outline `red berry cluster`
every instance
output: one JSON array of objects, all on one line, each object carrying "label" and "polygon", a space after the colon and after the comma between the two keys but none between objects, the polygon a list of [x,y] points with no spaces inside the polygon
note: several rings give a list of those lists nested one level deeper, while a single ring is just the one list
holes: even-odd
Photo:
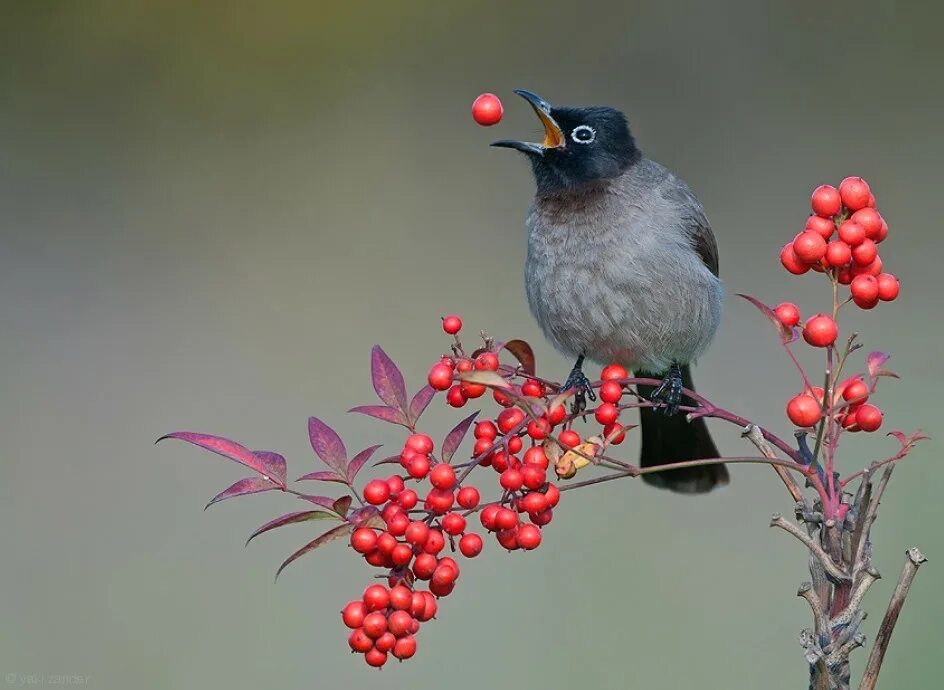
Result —
[{"label": "red berry cluster", "polygon": [[415,654],[417,647],[415,636],[420,627],[420,623],[433,619],[438,607],[435,597],[427,591],[414,591],[402,584],[388,588],[380,584],[373,584],[366,588],[361,598],[348,603],[342,611],[342,620],[347,627],[353,629],[347,640],[352,651],[364,654],[365,660],[370,666],[381,667],[386,663],[389,653],[401,660],[408,659]]},{"label": "red berry cluster", "polygon": [[[898,297],[901,285],[894,275],[884,272],[877,246],[888,237],[888,224],[877,210],[875,197],[866,181],[860,177],[847,177],[836,187],[824,184],[814,189],[811,198],[812,215],[808,217],[805,228],[780,250],[780,260],[785,269],[796,276],[812,270],[824,274],[836,285],[849,285],[849,298],[844,302],[835,304],[832,314],[816,313],[802,324],[802,336],[809,345],[820,348],[834,348],[840,332],[835,318],[842,306],[850,302],[862,309],[872,309],[881,301],[892,301]],[[814,427],[828,414],[847,431],[876,431],[882,424],[882,411],[865,401],[873,391],[860,375],[836,384],[831,401],[825,401],[823,388],[814,386],[789,400],[786,410],[788,418],[799,427]],[[785,302],[774,307],[773,313],[784,326],[792,328],[801,324],[801,312],[795,303]]]}]

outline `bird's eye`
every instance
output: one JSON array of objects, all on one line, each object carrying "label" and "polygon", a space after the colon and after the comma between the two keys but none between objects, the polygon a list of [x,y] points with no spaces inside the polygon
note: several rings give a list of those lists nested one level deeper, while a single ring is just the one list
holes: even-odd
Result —
[{"label": "bird's eye", "polygon": [[574,142],[581,144],[589,144],[593,142],[596,136],[596,131],[591,127],[587,125],[579,125],[572,130],[571,137]]}]

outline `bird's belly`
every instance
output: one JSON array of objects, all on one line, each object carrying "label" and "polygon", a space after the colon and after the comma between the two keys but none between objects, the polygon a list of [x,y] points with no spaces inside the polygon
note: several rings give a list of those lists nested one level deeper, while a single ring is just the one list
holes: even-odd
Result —
[{"label": "bird's belly", "polygon": [[526,272],[526,285],[531,310],[545,334],[560,351],[573,356],[582,354],[600,363],[619,362],[627,366],[654,372],[664,371],[673,361],[689,363],[706,349],[720,321],[722,294],[720,282],[702,267],[676,264],[628,266],[576,260],[572,255],[551,260],[546,256],[530,256]]}]

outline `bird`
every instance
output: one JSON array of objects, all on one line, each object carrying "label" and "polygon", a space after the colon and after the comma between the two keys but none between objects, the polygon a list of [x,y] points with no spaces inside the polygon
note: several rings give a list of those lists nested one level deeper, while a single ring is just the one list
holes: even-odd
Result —
[{"label": "bird", "polygon": [[[600,364],[620,363],[639,377],[661,379],[659,386],[637,386],[638,393],[654,402],[653,407],[641,407],[641,468],[720,456],[702,416],[689,420],[677,411],[681,404],[695,405],[681,394],[683,388],[694,390],[690,365],[709,347],[721,320],[724,295],[716,240],[701,203],[682,179],[641,153],[623,112],[608,106],[573,107],[553,105],[533,92],[518,88],[515,92],[529,103],[545,129],[541,143],[500,139],[490,145],[522,152],[530,162],[536,186],[526,223],[528,231],[525,284],[529,308],[546,337],[557,350],[577,360],[561,390],[574,389],[577,410],[585,409],[585,397],[596,398],[582,367],[586,358]],[[724,464],[710,464],[641,475],[648,484],[686,494],[705,493],[730,481]]]}]

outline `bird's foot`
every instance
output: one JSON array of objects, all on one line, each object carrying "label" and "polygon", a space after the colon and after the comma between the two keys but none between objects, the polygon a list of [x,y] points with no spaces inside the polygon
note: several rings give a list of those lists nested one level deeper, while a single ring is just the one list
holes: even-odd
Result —
[{"label": "bird's foot", "polygon": [[578,414],[582,412],[586,409],[586,399],[588,398],[592,401],[596,401],[596,395],[589,380],[582,371],[582,366],[584,357],[582,354],[578,359],[568,378],[562,386],[560,391],[574,390],[574,400],[571,407],[572,414]]},{"label": "bird's foot", "polygon": [[673,363],[659,386],[651,393],[650,400],[655,403],[661,403],[664,413],[670,416],[677,413],[682,400],[682,393],[683,383],[680,369],[678,363]]}]

